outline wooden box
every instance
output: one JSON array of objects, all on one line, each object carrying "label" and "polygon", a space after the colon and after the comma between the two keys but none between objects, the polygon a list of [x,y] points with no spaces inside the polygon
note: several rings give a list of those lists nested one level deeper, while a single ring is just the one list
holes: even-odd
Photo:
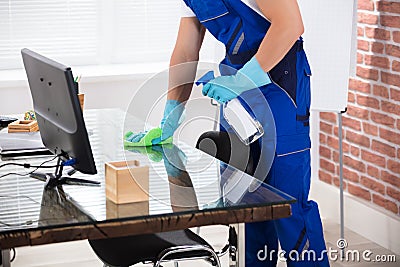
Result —
[{"label": "wooden box", "polygon": [[82,111],[83,111],[84,105],[84,94],[83,93],[79,93],[78,96],[78,97]]},{"label": "wooden box", "polygon": [[134,161],[109,162],[105,163],[106,197],[117,204],[131,203],[136,202],[148,201],[149,197],[148,193],[149,189],[149,166],[140,166],[139,161],[134,160]]},{"label": "wooden box", "polygon": [[37,121],[33,120],[18,120],[13,122],[8,125],[8,131],[9,133],[20,132],[35,132],[39,130],[39,129]]}]

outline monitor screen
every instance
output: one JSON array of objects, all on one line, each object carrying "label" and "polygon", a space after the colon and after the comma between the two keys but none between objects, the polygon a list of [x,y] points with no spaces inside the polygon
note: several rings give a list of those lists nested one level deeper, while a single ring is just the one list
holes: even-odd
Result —
[{"label": "monitor screen", "polygon": [[33,101],[33,105],[41,136],[43,143],[50,151],[56,155],[60,155],[63,160],[68,160],[73,159],[75,163],[71,166],[76,170],[86,174],[96,174],[97,172],[91,149],[85,124],[77,93],[75,89],[74,80],[71,68],[65,66],[28,49],[21,49],[22,56]]}]

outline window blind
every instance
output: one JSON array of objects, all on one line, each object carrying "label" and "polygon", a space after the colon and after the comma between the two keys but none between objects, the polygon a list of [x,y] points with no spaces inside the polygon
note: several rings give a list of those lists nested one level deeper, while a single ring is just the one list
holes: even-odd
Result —
[{"label": "window blind", "polygon": [[97,56],[98,28],[98,5],[97,0],[0,0],[0,68],[5,69],[18,68],[22,67],[20,49],[26,47],[60,61],[77,64],[83,64],[95,61]]},{"label": "window blind", "polygon": [[120,0],[116,1],[98,0],[0,0],[0,69],[7,69],[22,68],[22,62],[20,50],[25,47],[33,50],[67,65],[79,65],[151,62],[167,61],[170,57],[178,28],[180,13],[179,0]]}]

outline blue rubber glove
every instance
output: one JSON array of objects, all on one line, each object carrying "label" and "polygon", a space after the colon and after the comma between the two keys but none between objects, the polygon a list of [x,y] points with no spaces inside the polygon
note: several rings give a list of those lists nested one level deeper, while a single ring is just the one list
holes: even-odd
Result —
[{"label": "blue rubber glove", "polygon": [[220,103],[224,103],[236,97],[242,93],[249,90],[271,83],[268,73],[264,72],[257,60],[255,55],[251,60],[244,65],[235,75],[227,76],[220,76],[216,78],[211,80],[203,86],[202,92],[204,96],[207,96],[214,99]]},{"label": "blue rubber glove", "polygon": [[[163,141],[173,136],[174,133],[179,126],[182,121],[183,121],[183,117],[184,105],[179,102],[180,101],[174,100],[167,100],[166,105],[164,110],[164,114],[160,124],[161,131],[161,137],[155,138],[150,142],[154,145],[160,144]],[[126,138],[126,141],[133,142],[139,142],[148,132],[138,132],[140,133],[132,134]]]}]

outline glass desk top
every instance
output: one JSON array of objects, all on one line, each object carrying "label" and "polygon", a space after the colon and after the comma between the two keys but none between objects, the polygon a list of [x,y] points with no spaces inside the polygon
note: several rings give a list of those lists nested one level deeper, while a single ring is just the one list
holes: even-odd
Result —
[{"label": "glass desk top", "polygon": [[[2,245],[1,238],[17,233],[25,233],[31,230],[40,231],[65,227],[134,221],[165,218],[170,215],[181,216],[214,212],[294,203],[295,199],[226,164],[222,163],[209,155],[182,142],[167,146],[143,149],[125,149],[122,142],[125,126],[135,132],[143,130],[144,124],[138,119],[130,117],[124,127],[125,112],[113,109],[85,111],[85,120],[98,173],[94,175],[75,174],[71,177],[100,181],[101,185],[96,187],[64,185],[58,188],[44,189],[44,182],[25,176],[12,175],[0,178],[0,246]],[[106,197],[105,162],[126,162],[139,161],[139,166],[144,167],[144,175],[140,179],[144,180],[148,200],[134,203],[117,204]],[[0,169],[0,175],[11,172],[22,173],[27,172],[23,167],[7,166]],[[48,159],[42,158],[23,159],[17,161],[39,164]],[[137,177],[137,173],[131,172],[132,177]],[[55,161],[48,164],[54,165]]]}]

